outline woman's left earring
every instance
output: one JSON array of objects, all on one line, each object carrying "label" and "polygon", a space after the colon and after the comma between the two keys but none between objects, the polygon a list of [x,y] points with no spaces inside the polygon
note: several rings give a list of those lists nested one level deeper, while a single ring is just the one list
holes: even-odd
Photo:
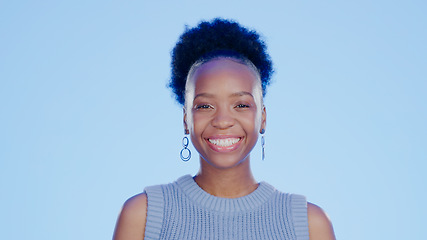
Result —
[{"label": "woman's left earring", "polygon": [[[191,151],[188,149],[189,141],[187,137],[188,136],[184,136],[182,140],[182,144],[183,148],[180,153],[180,158],[181,156],[182,161],[186,162],[190,160],[191,156]],[[185,130],[185,134],[189,134],[189,131],[187,130]]]},{"label": "woman's left earring", "polygon": [[262,129],[260,133],[262,134],[261,138],[262,154],[262,161],[264,161],[265,157],[265,136],[264,138],[265,129]]}]

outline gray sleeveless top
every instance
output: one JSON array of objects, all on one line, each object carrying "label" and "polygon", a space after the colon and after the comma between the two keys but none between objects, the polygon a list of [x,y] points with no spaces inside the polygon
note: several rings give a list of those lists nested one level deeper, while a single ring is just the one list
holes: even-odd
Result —
[{"label": "gray sleeveless top", "polygon": [[308,240],[307,202],[304,196],[279,192],[266,182],[261,182],[256,190],[247,196],[232,199],[213,196],[201,189],[190,175],[185,175],[173,183],[147,187],[145,191],[148,199],[147,220],[145,232],[145,239],[149,240],[160,239],[217,239],[226,240],[230,239],[249,240],[283,239],[290,240]]}]

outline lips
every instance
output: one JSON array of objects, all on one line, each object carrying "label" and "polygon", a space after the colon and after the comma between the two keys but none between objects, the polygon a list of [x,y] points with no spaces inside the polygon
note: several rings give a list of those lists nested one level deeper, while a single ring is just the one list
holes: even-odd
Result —
[{"label": "lips", "polygon": [[218,152],[229,152],[234,150],[239,147],[240,144],[242,139],[241,137],[228,137],[223,136],[219,137],[216,137],[208,138],[207,141],[208,144],[211,149]]},{"label": "lips", "polygon": [[240,138],[227,138],[223,139],[208,139],[209,142],[215,145],[222,147],[228,147],[234,144],[235,144],[240,141]]}]

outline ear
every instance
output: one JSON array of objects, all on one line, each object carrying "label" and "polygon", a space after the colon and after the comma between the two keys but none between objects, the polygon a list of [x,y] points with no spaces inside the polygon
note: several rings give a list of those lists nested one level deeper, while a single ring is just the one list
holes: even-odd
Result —
[{"label": "ear", "polygon": [[185,134],[189,134],[188,126],[187,121],[187,115],[185,107],[183,107],[183,118],[184,132]]},{"label": "ear", "polygon": [[262,110],[261,123],[260,132],[262,135],[265,131],[266,125],[266,109],[264,105]]}]

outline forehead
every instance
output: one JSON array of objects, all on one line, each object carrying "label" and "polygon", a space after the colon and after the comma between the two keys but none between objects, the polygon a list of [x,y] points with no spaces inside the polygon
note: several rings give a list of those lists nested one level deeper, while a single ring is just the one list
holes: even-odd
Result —
[{"label": "forehead", "polygon": [[215,90],[224,91],[239,91],[243,90],[250,91],[258,84],[260,84],[257,75],[253,69],[244,64],[229,59],[222,58],[218,59],[212,60],[199,66],[189,80],[191,84],[195,88],[195,92],[206,91],[217,91]]}]

